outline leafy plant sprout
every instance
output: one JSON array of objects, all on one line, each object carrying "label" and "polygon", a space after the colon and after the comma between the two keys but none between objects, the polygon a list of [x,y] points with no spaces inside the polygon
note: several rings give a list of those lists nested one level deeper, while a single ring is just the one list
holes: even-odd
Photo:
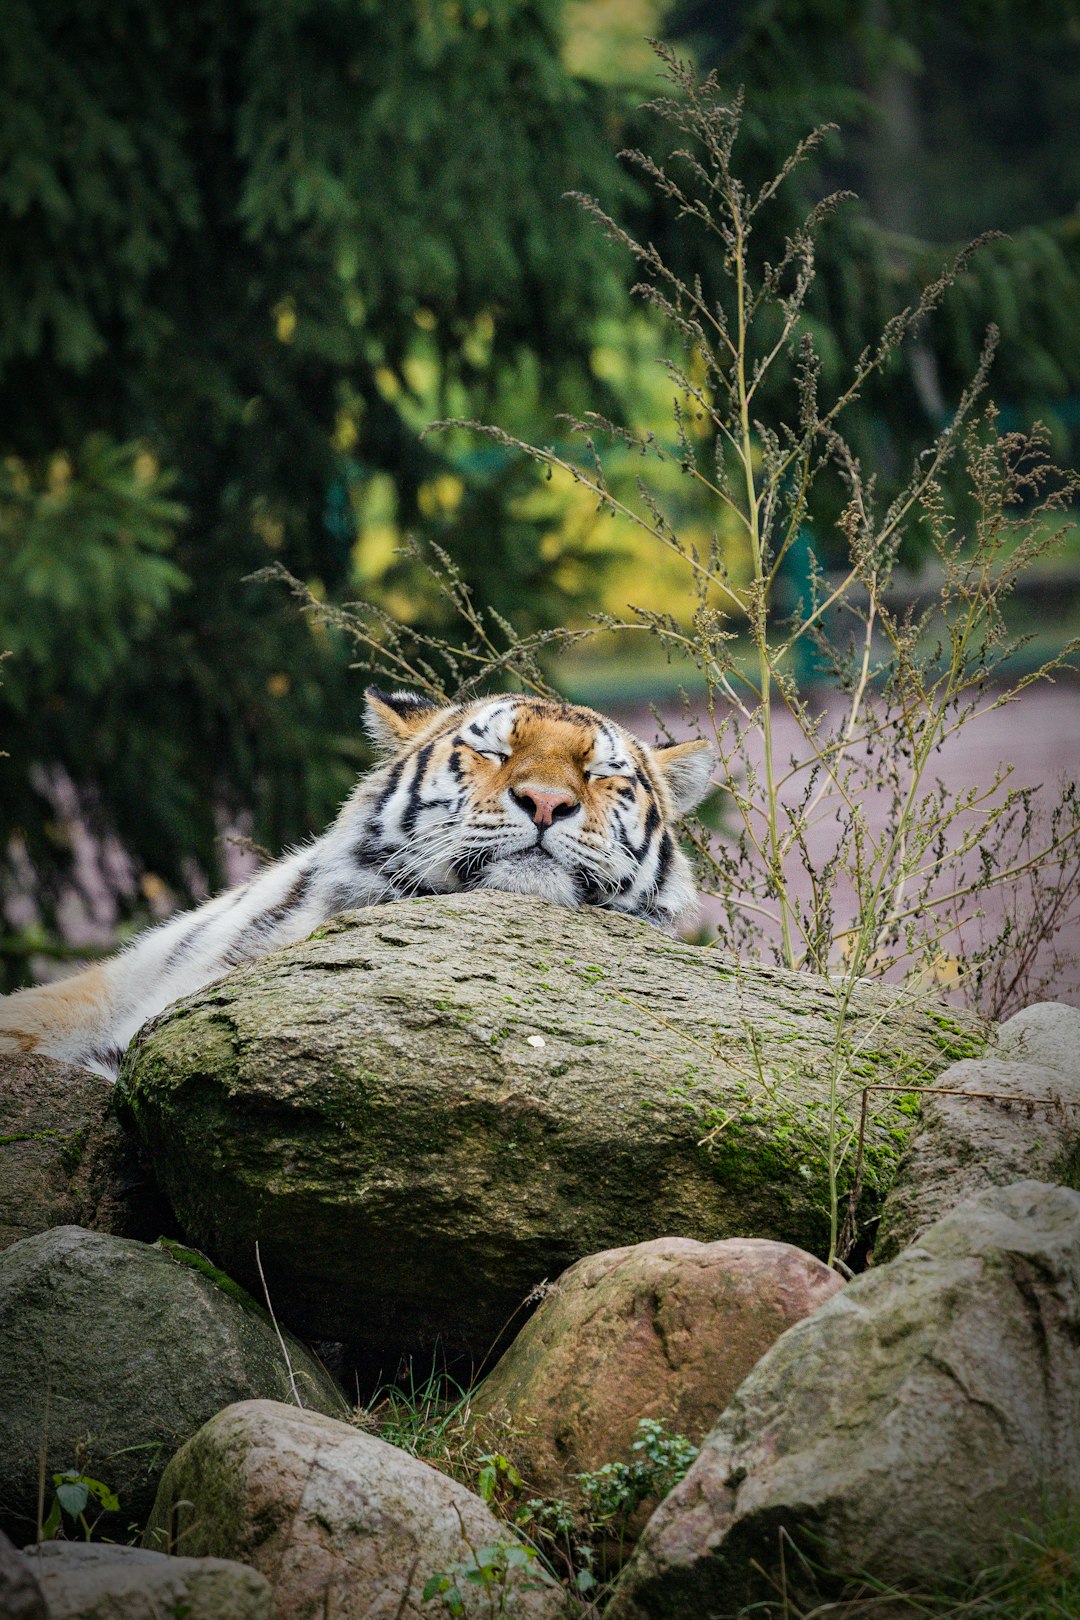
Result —
[{"label": "leafy plant sprout", "polygon": [[[823,140],[824,128],[808,134],[773,178],[752,192],[736,173],[742,97],[727,102],[714,75],[701,80],[664,45],[656,46],[672,91],[651,104],[682,143],[665,164],[638,150],[622,154],[690,232],[704,233],[721,274],[717,290],[676,272],[653,245],[638,241],[589,196],[575,198],[606,234],[633,257],[641,277],[633,291],[670,329],[673,438],[668,443],[592,412],[566,422],[581,455],[529,444],[492,425],[457,420],[434,424],[443,431],[479,433],[587,490],[601,510],[633,525],[688,572],[695,604],[685,621],[647,608],[594,616],[590,625],[519,636],[505,619],[478,609],[449,556],[435,552],[428,573],[462,631],[457,637],[412,629],[376,605],[305,605],[353,637],[366,667],[444,699],[502,683],[545,691],[548,656],[602,631],[647,637],[696,670],[705,700],[686,704],[687,721],[715,744],[734,825],[717,836],[700,820],[689,825],[702,891],[714,904],[715,947],[831,978],[837,989],[837,1020],[827,1133],[832,1207],[829,1261],[841,1258],[843,1165],[856,1150],[862,1091],[846,1032],[848,999],[862,978],[898,977],[911,1001],[942,982],[994,1018],[1041,993],[1040,951],[1080,909],[1080,796],[1074,783],[1041,790],[1014,787],[1004,765],[990,782],[951,793],[937,772],[941,750],[983,716],[1012,704],[1026,687],[1072,669],[1076,643],[1018,674],[1005,609],[1018,579],[1057,544],[1079,480],[1054,466],[1045,429],[1003,433],[985,393],[997,335],[992,331],[952,416],[887,501],[843,434],[845,409],[916,340],[982,241],[972,244],[887,324],[844,385],[825,399],[822,365],[807,311],[818,231],[847,194],[825,197],[769,260],[761,223],[790,176]],[[650,466],[674,467],[711,501],[717,525],[707,547],[688,545],[644,476]],[[935,589],[927,606],[897,607],[891,594],[903,542],[929,552]],[[807,540],[835,495],[847,563],[839,578],[826,575]],[[797,601],[781,602],[782,573],[799,547],[810,550],[809,577]],[[799,685],[799,667],[807,651],[839,702]],[[643,469],[630,493],[610,470],[630,450]],[[786,413],[773,404],[777,376],[794,378],[797,407]],[[798,742],[780,747],[779,717]],[[733,560],[730,535],[737,535],[744,563]],[[1004,921],[988,921],[993,900]]]},{"label": "leafy plant sprout", "polygon": [[[54,1494],[50,1509],[40,1528],[39,1540],[44,1541],[60,1538],[67,1529],[76,1528],[86,1542],[91,1540],[104,1514],[118,1511],[120,1505],[117,1496],[106,1484],[85,1474],[77,1467],[52,1475]],[[87,1512],[93,1512],[93,1518],[87,1518]]]}]

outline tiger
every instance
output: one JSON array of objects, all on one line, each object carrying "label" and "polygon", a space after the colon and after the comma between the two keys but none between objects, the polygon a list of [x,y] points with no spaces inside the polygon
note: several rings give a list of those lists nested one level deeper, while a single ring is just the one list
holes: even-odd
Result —
[{"label": "tiger", "polygon": [[142,933],[118,955],[52,984],[20,990],[0,1000],[0,1052],[33,1052],[61,1059],[115,1081],[126,1048],[146,1020],[243,964],[305,937],[338,913],[403,898],[488,889],[538,896],[562,906],[592,906],[624,914],[673,933],[694,909],[695,891],[690,864],[676,839],[675,823],[699,804],[709,786],[715,754],[704,739],[650,747],[619,724],[589,708],[543,696],[506,694],[447,704],[413,692],[370,687],[365,694],[365,728],[377,752],[377,764],[356,785],[327,831],[240,883]]}]

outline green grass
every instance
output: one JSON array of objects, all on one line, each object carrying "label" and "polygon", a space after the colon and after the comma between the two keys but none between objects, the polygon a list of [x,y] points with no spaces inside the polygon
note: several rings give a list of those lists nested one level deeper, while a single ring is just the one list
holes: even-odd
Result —
[{"label": "green grass", "polygon": [[[1072,1500],[1049,1507],[1038,1522],[1027,1522],[1008,1534],[1000,1555],[973,1578],[955,1579],[940,1576],[901,1589],[867,1576],[848,1584],[842,1596],[819,1601],[795,1600],[785,1581],[776,1582],[777,1597],[751,1605],[740,1613],[739,1620],[871,1620],[1077,1620],[1080,1615],[1080,1500]],[[803,1559],[802,1572],[835,1589],[822,1570]],[[788,1552],[788,1568],[793,1571],[799,1555]]]}]

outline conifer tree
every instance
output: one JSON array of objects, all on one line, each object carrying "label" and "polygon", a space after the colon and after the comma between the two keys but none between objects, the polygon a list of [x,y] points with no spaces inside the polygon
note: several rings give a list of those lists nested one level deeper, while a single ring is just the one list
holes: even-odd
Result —
[{"label": "conifer tree", "polygon": [[439,444],[420,442],[422,390],[487,411],[541,389],[552,400],[588,349],[590,322],[613,287],[607,255],[562,193],[619,180],[597,100],[561,66],[558,0],[464,0],[452,6],[386,5],[380,0],[191,0],[10,0],[0,15],[0,455],[0,650],[10,650],[0,697],[1,844],[21,863],[6,887],[25,889],[27,861],[37,874],[42,915],[80,873],[73,803],[100,839],[114,835],[141,872],[184,894],[221,874],[220,818],[251,809],[256,840],[274,849],[324,823],[364,757],[359,725],[360,683],[346,673],[347,652],[299,617],[285,595],[244,581],[259,566],[277,558],[322,591],[346,594],[353,582],[356,500],[380,480],[393,491],[398,529],[431,527],[456,550],[487,601],[531,598],[541,616],[552,598],[531,525],[511,510],[520,475],[480,469],[468,484],[448,474]]}]

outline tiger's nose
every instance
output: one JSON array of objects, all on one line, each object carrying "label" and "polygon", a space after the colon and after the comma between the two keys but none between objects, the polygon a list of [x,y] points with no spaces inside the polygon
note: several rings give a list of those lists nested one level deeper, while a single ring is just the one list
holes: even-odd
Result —
[{"label": "tiger's nose", "polygon": [[551,826],[553,822],[571,815],[578,807],[578,801],[569,793],[543,791],[531,786],[520,789],[510,788],[510,797],[534,822],[541,830]]}]

